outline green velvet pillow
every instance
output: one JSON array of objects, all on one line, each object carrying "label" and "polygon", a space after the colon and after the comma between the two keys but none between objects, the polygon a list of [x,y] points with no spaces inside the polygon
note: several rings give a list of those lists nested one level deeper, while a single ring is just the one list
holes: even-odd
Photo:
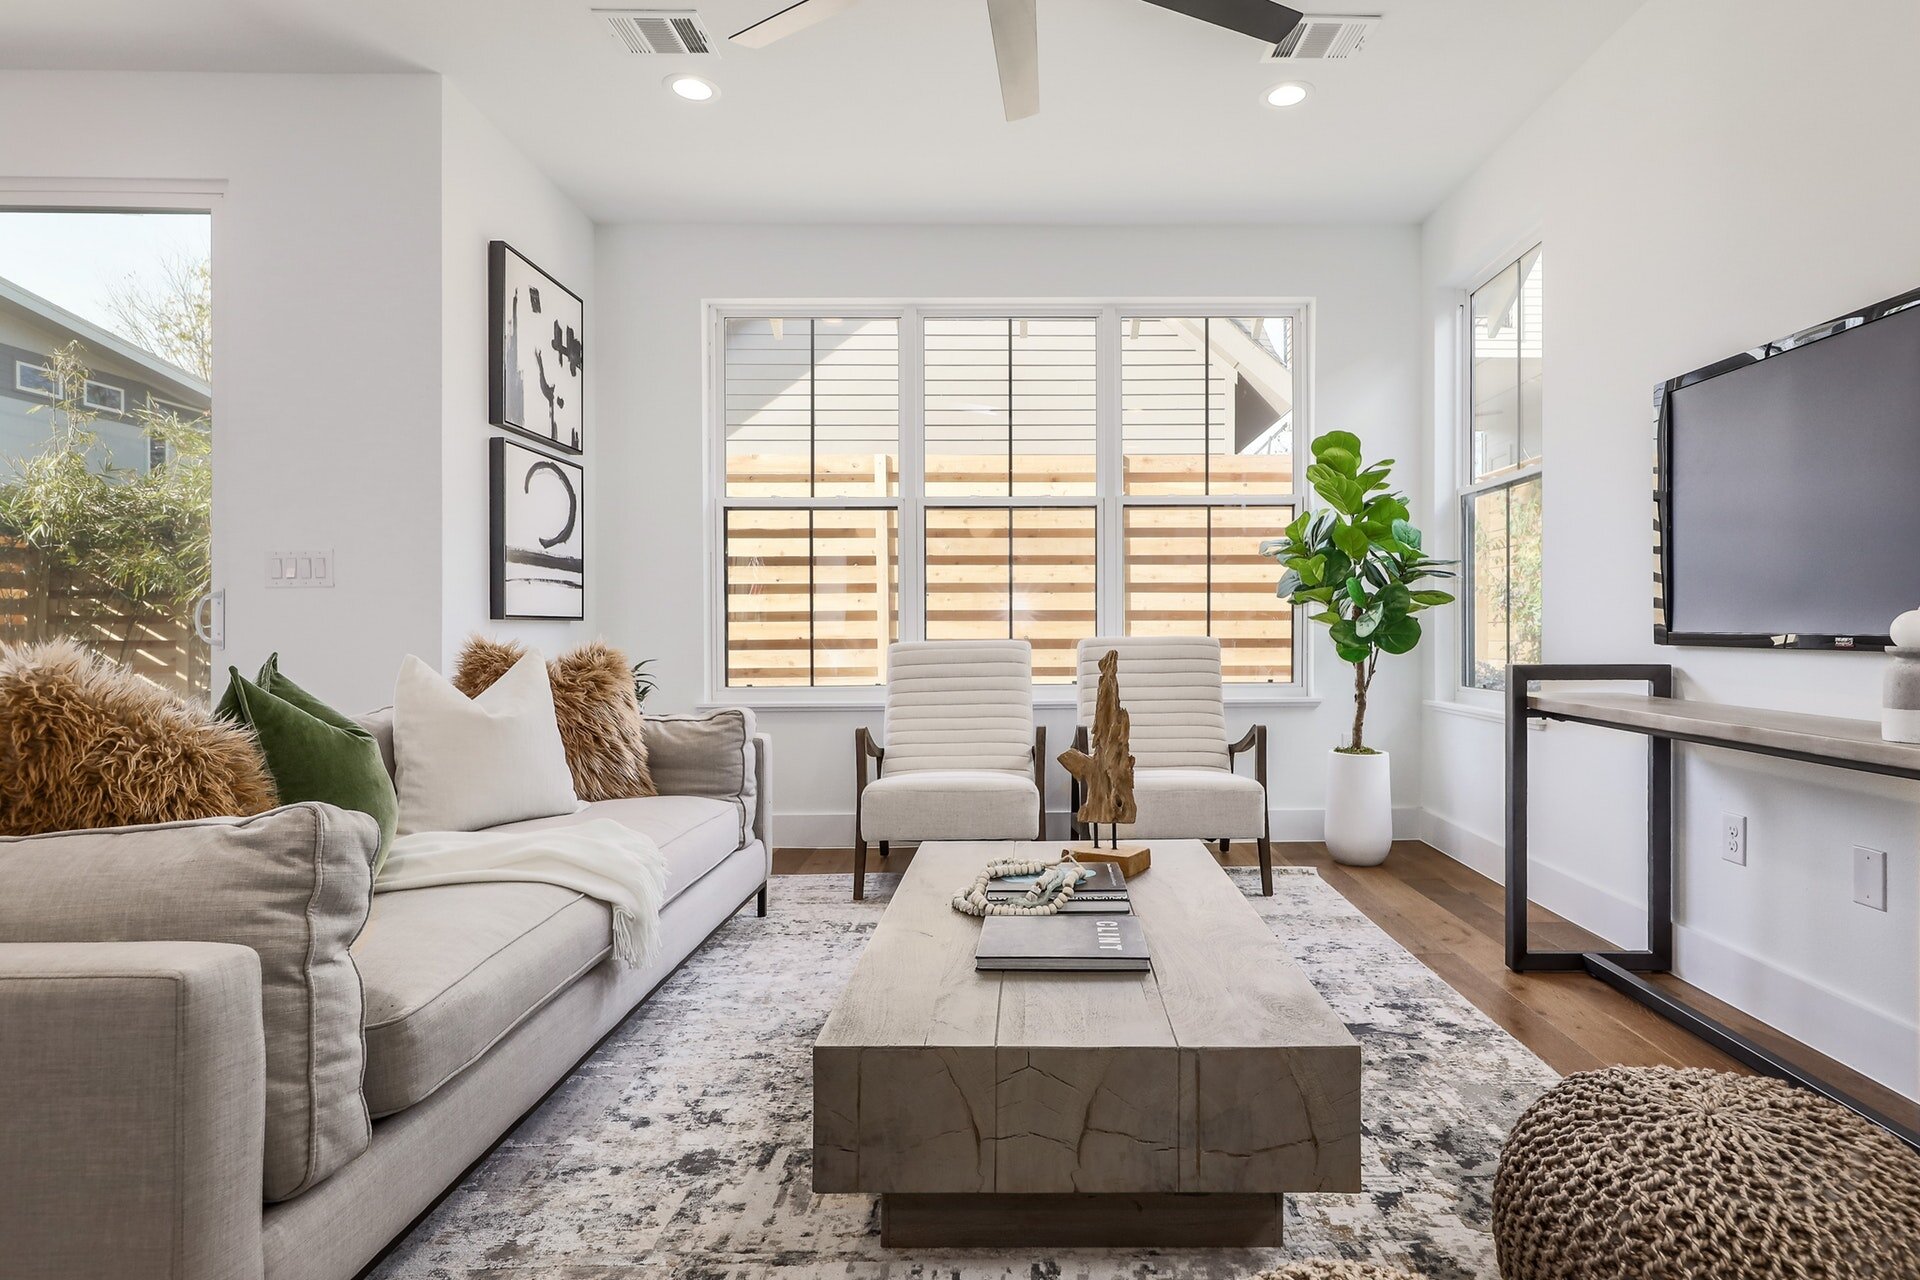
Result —
[{"label": "green velvet pillow", "polygon": [[247,725],[254,731],[283,804],[312,800],[370,814],[380,827],[380,843],[372,869],[376,879],[394,838],[398,809],[396,794],[375,740],[366,730],[317,699],[279,672],[275,653],[260,670],[257,681],[249,681],[230,667],[230,684],[215,713],[218,717]]}]

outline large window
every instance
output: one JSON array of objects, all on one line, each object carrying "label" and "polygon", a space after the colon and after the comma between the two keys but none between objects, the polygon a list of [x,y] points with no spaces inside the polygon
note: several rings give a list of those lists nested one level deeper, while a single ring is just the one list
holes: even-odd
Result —
[{"label": "large window", "polygon": [[212,460],[211,215],[207,212],[0,208],[0,645],[74,639],[158,687],[195,699],[209,694],[213,651],[195,623],[211,583]]},{"label": "large window", "polygon": [[717,577],[722,606],[715,668],[725,689],[793,689],[881,684],[892,639],[1022,638],[1033,644],[1036,683],[1070,685],[1078,640],[1095,634],[1212,635],[1222,640],[1227,680],[1287,694],[1300,689],[1292,610],[1273,595],[1274,567],[1257,549],[1291,520],[1296,502],[1292,449],[1303,388],[1301,308],[1160,311],[1117,304],[1070,309],[925,305],[882,309],[714,309]]},{"label": "large window", "polygon": [[1465,593],[1462,684],[1468,688],[1504,690],[1508,665],[1541,660],[1541,602],[1543,279],[1541,248],[1536,246],[1472,293],[1468,306],[1467,429],[1464,442],[1466,484],[1461,493]]}]

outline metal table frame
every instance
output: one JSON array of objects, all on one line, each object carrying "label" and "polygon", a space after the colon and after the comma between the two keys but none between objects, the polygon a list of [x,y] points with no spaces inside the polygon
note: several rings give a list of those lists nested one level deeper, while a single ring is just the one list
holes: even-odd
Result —
[{"label": "metal table frame", "polygon": [[[1507,685],[1506,754],[1505,944],[1507,965],[1511,971],[1580,971],[1598,979],[1757,1072],[1807,1088],[1853,1110],[1919,1150],[1920,1132],[1778,1055],[1640,975],[1671,971],[1673,944],[1673,742],[1689,742],[1920,781],[1920,770],[1859,762],[1721,738],[1536,709],[1530,701],[1531,686],[1538,681],[1644,681],[1653,697],[1673,697],[1673,667],[1667,664],[1517,664],[1509,668]],[[1640,949],[1573,951],[1533,950],[1528,941],[1528,818],[1529,722],[1535,719],[1582,723],[1648,737],[1647,892],[1647,947]]]}]

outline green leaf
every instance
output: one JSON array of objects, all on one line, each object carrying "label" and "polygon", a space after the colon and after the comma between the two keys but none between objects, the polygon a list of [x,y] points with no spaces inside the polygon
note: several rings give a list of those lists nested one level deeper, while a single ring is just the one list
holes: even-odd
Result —
[{"label": "green leaf", "polygon": [[1358,577],[1350,577],[1345,581],[1346,595],[1356,604],[1366,604],[1367,596],[1364,585]]},{"label": "green leaf", "polygon": [[1289,568],[1280,577],[1276,585],[1275,594],[1280,597],[1290,597],[1301,585],[1301,576],[1295,571]]},{"label": "green leaf", "polygon": [[1342,621],[1338,614],[1329,610],[1310,615],[1310,621],[1326,625],[1330,627]]},{"label": "green leaf", "polygon": [[1362,450],[1362,444],[1358,437],[1350,432],[1334,430],[1322,434],[1314,438],[1310,445],[1311,452],[1317,458],[1330,449],[1339,449],[1358,456]]},{"label": "green leaf", "polygon": [[1335,588],[1328,586],[1319,586],[1297,590],[1294,594],[1294,599],[1296,603],[1310,602],[1324,604],[1330,604],[1334,596]]},{"label": "green leaf", "polygon": [[1422,543],[1422,534],[1403,516],[1393,521],[1392,531],[1394,538],[1416,552],[1420,550]]},{"label": "green leaf", "polygon": [[1335,526],[1332,536],[1334,543],[1352,559],[1357,561],[1366,557],[1371,546],[1371,541],[1363,528],[1344,522]]},{"label": "green leaf", "polygon": [[1412,599],[1420,605],[1429,607],[1443,605],[1454,602],[1455,597],[1451,594],[1444,591],[1432,590],[1411,592]]},{"label": "green leaf", "polygon": [[1373,635],[1385,619],[1386,612],[1382,604],[1376,603],[1361,614],[1355,621],[1355,634],[1363,639]]},{"label": "green leaf", "polygon": [[1336,641],[1335,646],[1337,654],[1342,661],[1349,663],[1358,663],[1366,661],[1372,654],[1372,646],[1364,643],[1348,644],[1342,644]]},{"label": "green leaf", "polygon": [[1412,616],[1405,616],[1386,623],[1377,630],[1372,638],[1383,651],[1394,654],[1403,654],[1410,651],[1418,644],[1422,634],[1421,624]]},{"label": "green leaf", "polygon": [[1360,459],[1357,453],[1339,447],[1331,447],[1315,451],[1319,462],[1340,472],[1348,477],[1355,477],[1360,465]]}]

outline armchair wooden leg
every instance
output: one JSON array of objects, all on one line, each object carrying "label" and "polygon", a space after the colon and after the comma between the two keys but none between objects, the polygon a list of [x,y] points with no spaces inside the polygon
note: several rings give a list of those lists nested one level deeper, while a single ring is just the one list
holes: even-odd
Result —
[{"label": "armchair wooden leg", "polygon": [[878,849],[879,855],[882,859],[886,859],[890,853],[890,846],[889,841],[878,841]]},{"label": "armchair wooden leg", "polygon": [[866,872],[867,848],[864,838],[857,833],[854,848],[854,874],[853,899],[857,901],[864,899],[864,880]]},{"label": "armchair wooden leg", "polygon": [[768,895],[769,885],[763,882],[757,894],[757,916],[764,918],[768,913]]},{"label": "armchair wooden leg", "polygon": [[1222,838],[1217,841],[1219,852],[1223,858],[1230,854],[1231,843],[1230,839]]},{"label": "armchair wooden leg", "polygon": [[1258,854],[1261,874],[1263,896],[1273,896],[1273,878],[1271,844],[1269,838],[1263,834],[1257,841]]}]

